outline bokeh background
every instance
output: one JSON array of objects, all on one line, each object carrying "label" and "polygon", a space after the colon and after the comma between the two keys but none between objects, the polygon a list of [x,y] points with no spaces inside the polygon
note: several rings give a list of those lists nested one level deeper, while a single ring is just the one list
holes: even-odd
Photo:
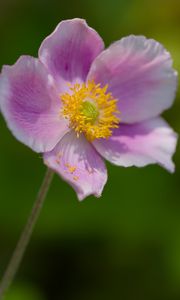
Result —
[{"label": "bokeh background", "polygon": [[[10,300],[87,300],[91,299],[156,300],[180,300],[180,148],[178,147],[174,160],[176,164],[176,173],[172,175],[155,165],[140,169],[136,168],[118,168],[108,164],[109,180],[100,199],[89,197],[80,204],[77,200],[74,191],[56,175],[48,195],[23,262],[16,278],[5,299]],[[28,54],[36,56],[40,43],[55,27],[63,19],[78,17],[85,18],[91,26],[97,30],[105,41],[106,47],[112,42],[132,33],[141,34],[158,40],[171,52],[174,59],[174,67],[180,71],[180,0],[174,0],[72,0],[67,1],[57,0],[0,0],[0,67],[4,64],[13,64],[21,54]],[[31,208],[36,194],[45,172],[41,157],[14,139],[8,130],[2,117],[0,115],[0,275],[1,277]],[[180,94],[178,93],[174,106],[163,115],[176,131],[180,132]]]}]

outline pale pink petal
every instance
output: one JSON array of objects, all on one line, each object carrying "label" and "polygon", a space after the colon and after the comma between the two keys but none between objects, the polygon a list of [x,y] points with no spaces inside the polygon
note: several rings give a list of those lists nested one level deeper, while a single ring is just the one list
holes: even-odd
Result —
[{"label": "pale pink petal", "polygon": [[101,196],[102,191],[105,184],[107,180],[107,172],[106,167],[103,160],[89,142],[81,135],[78,139],[74,132],[68,132],[62,139],[54,149],[50,152],[44,154],[44,161],[47,166],[51,168],[55,171],[74,188],[80,201],[89,195],[93,194],[97,197]]},{"label": "pale pink petal", "polygon": [[63,86],[66,82],[85,81],[88,72],[92,62],[99,53],[103,50],[104,46],[103,42],[101,38],[95,30],[88,26],[85,20],[76,18],[71,20],[62,21],[56,28],[54,32],[43,41],[39,51],[39,57],[42,62],[46,65],[54,77],[58,82],[60,91],[64,88]]},{"label": "pale pink petal", "polygon": [[4,66],[0,79],[0,109],[6,120],[8,126],[16,138],[31,148],[35,151],[40,152],[51,151],[63,135],[69,130],[65,121],[60,115],[61,103],[55,88],[52,77],[47,72],[43,64],[38,60],[29,56],[23,56],[12,66]]},{"label": "pale pink petal", "polygon": [[156,163],[162,166],[171,172],[174,172],[174,164],[172,158],[176,148],[177,139],[177,135],[162,118],[155,118],[153,119],[132,125],[120,125],[120,127],[114,131],[113,135],[107,140],[104,139],[100,140],[95,140],[93,144],[98,152],[105,158],[111,162],[116,165],[127,167],[132,166],[142,167],[146,165]]},{"label": "pale pink petal", "polygon": [[88,80],[94,79],[96,83],[101,83],[103,86],[107,84],[109,85],[109,91],[112,92],[113,96],[119,100],[118,105],[121,115],[121,122],[130,123],[138,122],[157,116],[172,105],[175,95],[177,83],[177,72],[172,69],[172,60],[170,54],[165,50],[163,46],[154,40],[146,38],[142,36],[132,36],[123,38],[113,44],[106,50],[101,53],[95,60],[92,65],[88,76]]}]

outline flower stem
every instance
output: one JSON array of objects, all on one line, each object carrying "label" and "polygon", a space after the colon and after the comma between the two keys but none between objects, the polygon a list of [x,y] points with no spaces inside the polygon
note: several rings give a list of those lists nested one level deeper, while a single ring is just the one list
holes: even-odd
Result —
[{"label": "flower stem", "polygon": [[49,169],[47,169],[46,173],[38,194],[35,202],[29,217],[15,249],[9,263],[1,281],[0,286],[0,300],[4,297],[5,293],[12,282],[17,272],[24,255],[27,246],[30,240],[32,233],[33,229],[35,225],[39,215],[42,207],[53,177],[53,171]]}]

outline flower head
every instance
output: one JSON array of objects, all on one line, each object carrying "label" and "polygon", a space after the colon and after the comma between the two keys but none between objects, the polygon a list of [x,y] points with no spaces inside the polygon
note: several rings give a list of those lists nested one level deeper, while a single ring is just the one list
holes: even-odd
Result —
[{"label": "flower head", "polygon": [[63,104],[62,111],[62,116],[69,119],[69,126],[77,133],[78,138],[80,133],[84,133],[85,137],[90,141],[101,138],[109,138],[112,134],[112,128],[118,128],[118,126],[120,119],[116,116],[118,112],[117,105],[117,100],[113,99],[111,93],[107,93],[107,89],[108,85],[102,88],[99,84],[95,84],[94,81],[88,81],[90,82],[80,84],[76,84],[70,88],[71,93],[66,92],[66,93],[60,96],[61,100]]},{"label": "flower head", "polygon": [[80,19],[72,19],[60,23],[52,34],[43,41],[39,51],[39,57],[21,56],[13,66],[4,66],[0,78],[0,107],[8,126],[16,138],[37,152],[41,152],[45,163],[73,186],[80,200],[91,194],[99,197],[107,180],[107,172],[103,157],[118,166],[144,166],[148,164],[157,163],[164,167],[171,172],[175,171],[172,156],[176,148],[177,136],[169,126],[159,115],[171,106],[173,102],[177,85],[177,72],[173,70],[171,57],[161,44],[151,39],[147,39],[142,36],[128,36],[114,43],[104,51],[104,43],[96,31],[89,27],[85,21]]}]

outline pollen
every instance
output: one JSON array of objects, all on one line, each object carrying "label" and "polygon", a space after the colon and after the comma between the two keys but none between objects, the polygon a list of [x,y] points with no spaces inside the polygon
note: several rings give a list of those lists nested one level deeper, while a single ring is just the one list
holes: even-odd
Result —
[{"label": "pollen", "polygon": [[71,165],[67,163],[67,164],[64,165],[67,167],[67,168],[70,174],[71,173],[72,174],[76,171],[77,167],[75,166],[71,166]]},{"label": "pollen", "polygon": [[76,181],[80,180],[79,179],[79,177],[77,176],[73,176],[73,180]]},{"label": "pollen", "polygon": [[81,84],[77,83],[73,85],[69,85],[69,93],[65,93],[60,96],[63,106],[60,113],[67,119],[69,120],[69,124],[70,128],[74,129],[78,138],[81,133],[83,133],[89,141],[100,138],[104,138],[108,139],[112,134],[112,129],[117,128],[120,121],[119,114],[117,107],[117,100],[113,98],[112,94],[107,91],[108,85],[103,87],[99,84],[97,84],[93,81],[89,81]]}]

